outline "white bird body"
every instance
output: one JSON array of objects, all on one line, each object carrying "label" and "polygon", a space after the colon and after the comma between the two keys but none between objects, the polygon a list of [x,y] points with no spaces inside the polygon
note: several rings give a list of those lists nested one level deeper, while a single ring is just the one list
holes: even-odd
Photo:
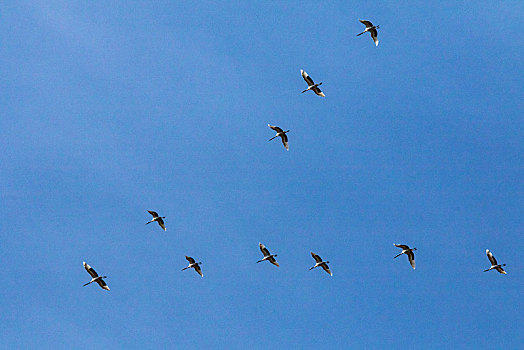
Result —
[{"label": "white bird body", "polygon": [[163,219],[166,217],[160,217],[157,212],[148,210],[148,212],[154,217],[150,221],[146,223],[146,225],[151,223],[153,222],[157,222],[161,228],[165,231],[166,231],[166,228]]},{"label": "white bird body", "polygon": [[195,261],[192,257],[186,256],[185,257],[187,261],[188,259],[189,264],[188,266],[182,269],[182,271],[192,268],[202,277],[203,277],[203,274],[200,267],[200,264],[202,264],[202,262],[195,262]]},{"label": "white bird body", "polygon": [[506,264],[499,264],[493,255],[489,250],[490,249],[486,249],[486,253],[491,263],[491,267],[488,269],[483,271],[485,272],[489,271],[493,269],[497,270],[499,273],[503,274],[507,274],[507,273],[502,267],[502,266],[506,266]]},{"label": "white bird body", "polygon": [[400,255],[405,254],[408,256],[408,261],[409,259],[410,264],[415,271],[415,259],[413,251],[417,250],[417,248],[410,248],[409,246],[401,244],[394,244],[394,246],[395,246],[402,249],[402,252],[394,257],[395,258],[399,257]]},{"label": "white bird body", "polygon": [[329,261],[323,261],[321,257],[318,255],[312,252],[311,253],[312,257],[315,259],[316,263],[314,266],[309,269],[310,270],[314,269],[320,266],[321,267],[331,276],[333,276],[332,272],[330,270],[328,265]]},{"label": "white bird body", "polygon": [[372,38],[376,46],[378,46],[379,42],[377,37],[378,35],[377,29],[380,27],[378,26],[373,25],[370,21],[364,20],[358,20],[367,27],[364,29],[366,30],[356,35],[359,36],[367,32],[370,32]]},{"label": "white bird body", "polygon": [[98,283],[101,288],[105,290],[110,290],[106,283],[103,279],[108,277],[106,276],[99,276],[93,268],[85,262],[83,262],[83,265],[86,270],[91,276],[92,277],[91,281],[82,286],[86,286],[94,282]]},{"label": "white bird body", "polygon": [[279,127],[268,124],[268,128],[269,127],[275,131],[276,131],[276,135],[268,140],[269,142],[277,137],[280,137],[284,146],[285,147],[287,151],[289,151],[289,147],[287,133],[291,130],[284,131]]},{"label": "white bird body", "polygon": [[272,263],[274,265],[278,267],[279,267],[279,265],[275,258],[278,255],[276,254],[270,254],[269,250],[261,243],[259,243],[259,247],[260,249],[264,255],[263,259],[262,259],[256,262],[259,263],[263,261],[268,261]]},{"label": "white bird body", "polygon": [[315,84],[311,77],[303,70],[301,68],[301,74],[306,83],[308,84],[308,88],[302,91],[302,93],[303,93],[310,90],[314,91],[316,95],[323,97],[325,97],[325,94],[320,90],[321,89],[317,86],[322,85],[322,82]]}]

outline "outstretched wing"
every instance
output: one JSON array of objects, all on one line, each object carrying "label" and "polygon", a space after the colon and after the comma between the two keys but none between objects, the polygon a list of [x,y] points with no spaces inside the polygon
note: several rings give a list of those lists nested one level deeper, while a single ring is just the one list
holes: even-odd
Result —
[{"label": "outstretched wing", "polygon": [[279,265],[275,258],[273,257],[272,257],[268,259],[272,264],[278,267],[279,267]]},{"label": "outstretched wing", "polygon": [[407,253],[409,261],[413,269],[415,269],[415,259],[413,251],[410,251]]},{"label": "outstretched wing", "polygon": [[165,231],[166,231],[166,228],[164,222],[162,218],[159,218],[157,221],[161,228]]},{"label": "outstretched wing", "polygon": [[371,36],[376,46],[378,46],[379,41],[378,40],[377,35],[378,37],[378,33],[376,29],[372,29],[370,30]]},{"label": "outstretched wing", "polygon": [[486,253],[493,267],[493,265],[498,265],[497,261],[493,255],[489,250],[490,249],[486,249]]},{"label": "outstretched wing", "polygon": [[401,244],[394,244],[394,246],[395,246],[404,250],[405,250],[409,249],[409,246]]},{"label": "outstretched wing", "polygon": [[322,261],[322,260],[320,256],[312,252],[311,253],[312,257],[314,258],[317,263],[323,262]]},{"label": "outstretched wing", "polygon": [[185,255],[186,260],[191,264],[195,263],[195,261],[192,257],[186,256]]},{"label": "outstretched wing", "polygon": [[284,131],[279,127],[270,125],[269,123],[268,125],[269,127],[278,133],[280,133]]},{"label": "outstretched wing", "polygon": [[106,283],[102,278],[101,278],[97,280],[97,282],[102,289],[107,290],[109,291],[110,289]]},{"label": "outstretched wing", "polygon": [[317,94],[316,95],[323,97],[325,97],[325,94],[321,91],[319,87],[318,86],[314,88],[313,87],[313,91]]},{"label": "outstretched wing", "polygon": [[327,264],[325,263],[321,265],[324,270],[325,271],[332,276],[332,273],[329,268]]},{"label": "outstretched wing", "polygon": [[358,20],[367,27],[373,27],[373,25],[370,21],[366,20]]},{"label": "outstretched wing", "polygon": [[314,82],[310,76],[303,70],[301,70],[301,74],[303,78],[306,82],[308,85],[309,86],[315,85],[314,84]]},{"label": "outstretched wing", "polygon": [[197,273],[202,277],[203,277],[203,274],[199,265],[196,265],[194,268]]},{"label": "outstretched wing", "polygon": [[98,275],[94,269],[89,265],[85,262],[83,262],[83,265],[86,270],[91,276],[93,278],[99,277],[98,276]]},{"label": "outstretched wing", "polygon": [[495,268],[499,273],[503,274],[507,274],[502,267],[498,266],[500,267]]},{"label": "outstretched wing", "polygon": [[259,243],[259,247],[264,256],[266,256],[270,255],[270,253],[266,247],[261,243]]},{"label": "outstretched wing", "polygon": [[288,138],[286,134],[283,133],[279,136],[281,136],[282,142],[285,148],[289,151]]},{"label": "outstretched wing", "polygon": [[155,218],[159,216],[157,212],[148,210],[149,213]]}]

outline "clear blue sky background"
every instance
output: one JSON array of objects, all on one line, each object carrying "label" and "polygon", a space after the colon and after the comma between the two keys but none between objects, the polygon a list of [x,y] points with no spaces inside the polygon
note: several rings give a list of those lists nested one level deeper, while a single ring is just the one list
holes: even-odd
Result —
[{"label": "clear blue sky background", "polygon": [[[520,1],[394,1],[367,3],[300,1],[99,1],[5,1],[1,7],[0,182],[1,339],[4,348],[112,349],[121,348],[267,349],[426,348],[516,349],[524,345],[523,170],[524,3]],[[90,278],[81,265],[84,260],[109,279],[110,293],[94,285],[81,287]],[[391,259],[400,251],[391,244],[404,243],[417,247],[417,270],[413,271],[405,258]],[[326,98],[300,93],[305,87],[299,69],[303,68],[322,86]],[[290,151],[286,152],[279,141],[266,142],[274,134],[267,122],[289,129]],[[484,249],[489,248],[507,267],[508,275],[481,272],[490,266]],[[363,29],[359,17],[380,25],[378,49],[368,35],[355,37]],[[259,241],[277,254],[281,267],[254,263],[260,258]],[[310,272],[312,250],[331,262],[333,278],[318,269]],[[150,208],[166,216],[167,233],[155,225],[145,226]],[[204,278],[183,269],[187,253],[203,263]]]}]

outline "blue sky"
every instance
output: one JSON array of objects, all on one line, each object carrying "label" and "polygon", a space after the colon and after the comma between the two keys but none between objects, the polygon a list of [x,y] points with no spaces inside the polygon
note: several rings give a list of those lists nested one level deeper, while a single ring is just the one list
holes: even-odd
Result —
[{"label": "blue sky", "polygon": [[[514,349],[524,345],[523,284],[523,152],[524,51],[521,38],[524,15],[523,2],[393,1],[355,4],[347,2],[161,1],[92,2],[50,1],[4,2],[0,13],[2,80],[0,99],[0,194],[2,279],[0,332],[6,348],[187,348],[230,349],[455,348]],[[94,285],[82,287],[89,279],[82,261],[108,276],[109,293]],[[306,87],[299,71],[305,69],[327,94],[325,98],[299,93]],[[400,251],[391,244],[404,243],[416,247],[417,271],[412,271],[405,257],[391,259]],[[489,266],[484,249],[489,248],[507,267],[508,275],[481,272]],[[378,49],[368,35],[355,37],[363,28],[358,18],[380,24]],[[279,141],[267,142],[274,134],[267,122],[289,130],[290,152],[286,152]],[[329,260],[334,276],[307,269],[314,264],[310,250]],[[258,241],[277,254],[280,268],[254,262],[261,258]],[[186,264],[184,254],[203,262],[204,279],[192,271],[180,271]],[[166,216],[167,233],[155,225],[144,225],[150,218],[148,208]]]}]

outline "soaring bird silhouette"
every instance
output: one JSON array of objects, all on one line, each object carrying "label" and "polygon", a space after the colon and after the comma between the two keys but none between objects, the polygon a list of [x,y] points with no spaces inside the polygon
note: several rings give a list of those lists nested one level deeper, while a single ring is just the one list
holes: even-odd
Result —
[{"label": "soaring bird silhouette", "polygon": [[91,281],[82,286],[86,286],[94,282],[98,283],[101,288],[109,291],[110,289],[107,285],[103,278],[107,278],[107,276],[98,276],[97,272],[89,265],[85,262],[83,262],[83,265],[87,272],[91,275],[92,279]]},{"label": "soaring bird silhouette", "polygon": [[321,266],[326,272],[332,276],[333,275],[328,266],[329,261],[322,261],[322,258],[318,255],[312,252],[311,253],[312,257],[315,259],[316,263],[314,266],[309,269],[310,270],[311,270],[317,267]]},{"label": "soaring bird silhouette", "polygon": [[289,151],[288,138],[286,134],[287,133],[291,130],[284,131],[279,127],[268,124],[268,126],[272,129],[278,133],[273,137],[268,140],[269,142],[277,137],[281,137],[284,147]]},{"label": "soaring bird silhouette", "polygon": [[366,30],[356,35],[359,36],[367,32],[370,32],[372,38],[375,43],[376,46],[378,46],[379,42],[377,38],[378,32],[377,34],[377,29],[379,28],[378,24],[377,26],[373,25],[370,21],[364,20],[358,20],[367,27],[364,29]]},{"label": "soaring bird silhouette", "polygon": [[301,68],[301,74],[303,78],[306,82],[308,84],[308,88],[307,89],[302,91],[302,93],[303,93],[310,90],[314,91],[316,95],[323,97],[325,97],[324,93],[322,92],[318,86],[323,84],[322,83],[322,82],[315,84],[311,77],[303,70]]},{"label": "soaring bird silhouette", "polygon": [[275,258],[278,255],[276,254],[270,254],[269,250],[261,243],[259,243],[259,247],[264,256],[264,258],[256,262],[259,263],[266,260],[270,262],[274,265],[278,267],[279,267],[279,265]]},{"label": "soaring bird silhouette", "polygon": [[407,255],[410,263],[413,269],[415,270],[415,259],[413,251],[418,250],[415,248],[409,248],[409,246],[400,244],[394,244],[394,246],[395,246],[402,249],[402,252],[394,257],[395,258],[399,257],[400,255],[405,254]]},{"label": "soaring bird silhouette", "polygon": [[153,217],[154,218],[150,221],[146,223],[146,225],[156,221],[163,230],[166,231],[166,228],[163,219],[166,217],[160,217],[157,212],[148,210],[148,211]]},{"label": "soaring bird silhouette", "polygon": [[194,268],[197,273],[202,277],[203,277],[203,274],[199,265],[203,263],[201,262],[196,263],[194,259],[192,257],[186,256],[185,257],[187,261],[188,259],[189,264],[188,266],[182,269],[182,271],[183,271],[190,268]]},{"label": "soaring bird silhouette", "polygon": [[492,265],[489,269],[483,271],[485,272],[489,271],[493,269],[497,270],[499,273],[503,274],[507,274],[505,270],[502,267],[502,266],[506,266],[506,264],[499,264],[493,255],[489,250],[490,249],[486,249],[486,253]]}]

